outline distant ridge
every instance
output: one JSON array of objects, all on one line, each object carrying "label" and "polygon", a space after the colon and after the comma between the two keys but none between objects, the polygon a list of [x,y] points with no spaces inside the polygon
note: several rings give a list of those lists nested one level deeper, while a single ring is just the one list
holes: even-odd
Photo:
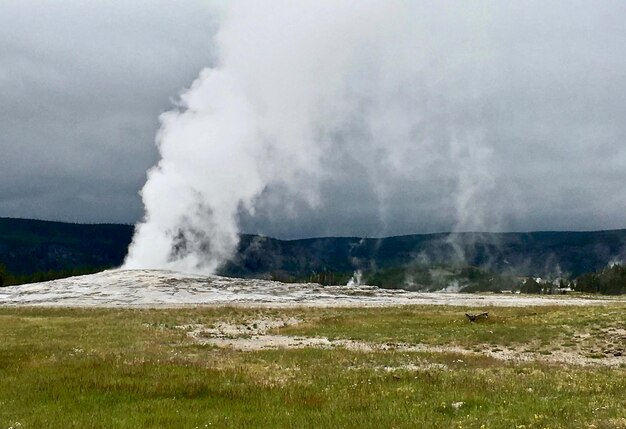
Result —
[{"label": "distant ridge", "polygon": [[225,272],[243,276],[266,272],[280,272],[300,276],[311,272],[367,270],[385,269],[414,263],[433,264],[460,264],[485,268],[489,270],[527,276],[567,275],[574,276],[604,268],[612,261],[626,261],[626,229],[615,230],[572,232],[480,233],[440,233],[397,236],[379,239],[357,238],[322,238],[285,241],[251,235],[243,235],[237,256],[225,268]]},{"label": "distant ridge", "polygon": [[[574,276],[601,269],[613,260],[626,261],[626,229],[601,231],[563,232],[420,234],[380,238],[334,237],[282,240],[254,235],[242,235],[238,252],[233,259],[222,268],[220,274],[244,277],[305,277],[315,273],[328,272],[352,273],[355,269],[372,270],[402,266],[413,263],[449,264],[458,263],[522,275],[543,276],[562,273]],[[82,224],[26,219],[0,218],[0,263],[14,274],[29,274],[34,272],[91,267],[105,268],[119,266],[123,261],[134,230],[134,226],[117,224]]]},{"label": "distant ridge", "polygon": [[117,224],[84,224],[13,218],[0,218],[0,262],[11,272],[18,275],[30,274],[36,272],[69,270],[90,267],[101,268],[118,266],[122,263],[133,234],[134,226]]}]

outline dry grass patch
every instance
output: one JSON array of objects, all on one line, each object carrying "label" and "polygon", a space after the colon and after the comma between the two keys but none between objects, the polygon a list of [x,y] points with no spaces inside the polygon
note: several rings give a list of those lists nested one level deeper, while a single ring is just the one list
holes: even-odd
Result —
[{"label": "dry grass patch", "polygon": [[[371,309],[287,309],[197,308],[158,310],[0,309],[0,428],[15,427],[17,421],[25,428],[54,428],[271,427],[333,427],[376,428],[380,427],[551,428],[621,427],[626,410],[622,392],[626,391],[626,368],[598,365],[582,366],[544,360],[512,361],[500,359],[499,354],[512,353],[530,343],[535,349],[550,351],[549,359],[564,351],[551,345],[573,343],[583,350],[603,344],[618,344],[624,325],[624,306],[599,308],[488,309],[493,317],[483,323],[470,324],[463,314],[468,308],[422,307]],[[229,332],[233,339],[260,336],[290,336],[307,339],[324,337],[343,346],[324,348],[309,347],[242,351],[198,343],[191,333],[199,327],[209,330],[206,336]],[[348,347],[344,344],[364,344],[368,347]],[[280,321],[298,321],[283,327]],[[467,349],[478,349],[479,353],[467,353]]]}]

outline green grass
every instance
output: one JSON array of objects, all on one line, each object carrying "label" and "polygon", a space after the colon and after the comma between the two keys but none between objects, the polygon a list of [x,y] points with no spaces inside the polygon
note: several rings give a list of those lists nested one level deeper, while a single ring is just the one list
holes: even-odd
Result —
[{"label": "green grass", "polygon": [[441,344],[451,344],[468,347],[480,343],[491,343],[502,345],[526,344],[536,342],[553,345],[557,342],[565,342],[577,334],[594,332],[593,337],[589,341],[602,341],[608,335],[607,330],[611,328],[626,329],[626,307],[622,306],[577,308],[571,307],[487,308],[466,310],[470,312],[489,311],[489,318],[475,323],[469,323],[463,315],[466,309],[442,306],[393,308],[347,309],[338,312],[334,310],[314,310],[315,314],[308,323],[303,324],[284,329],[282,333],[294,335],[323,336],[334,338],[350,338],[384,343],[396,341],[410,343]]},{"label": "green grass", "polygon": [[613,307],[489,309],[491,318],[481,323],[469,324],[463,314],[467,309],[447,307],[407,307],[376,309],[266,309],[210,308],[153,310],[0,308],[0,427],[45,428],[165,428],[243,427],[298,428],[304,427],[405,428],[626,428],[626,368],[506,362],[481,355],[387,351],[362,352],[343,349],[266,350],[247,352],[196,344],[179,325],[192,324],[212,325],[219,321],[241,322],[267,317],[298,317],[303,323],[274,331],[281,334],[352,339],[376,343],[451,344],[471,348],[488,344],[490,350],[532,344],[545,352],[567,343],[586,354],[611,341],[620,341],[619,333],[626,328],[626,306]]}]

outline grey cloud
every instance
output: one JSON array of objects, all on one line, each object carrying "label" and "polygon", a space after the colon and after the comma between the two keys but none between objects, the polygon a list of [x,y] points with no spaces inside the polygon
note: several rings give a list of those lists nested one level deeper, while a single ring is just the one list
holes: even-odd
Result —
[{"label": "grey cloud", "polygon": [[136,222],[141,216],[141,204],[137,193],[145,180],[146,170],[157,161],[154,137],[158,124],[158,115],[172,106],[171,99],[193,80],[198,71],[212,61],[211,39],[215,31],[215,15],[205,2],[96,2],[7,1],[0,5],[0,127],[1,158],[0,215],[83,221]]},{"label": "grey cloud", "polygon": [[[472,2],[474,6],[440,7],[440,15],[427,13],[435,3],[417,2],[433,21],[426,21],[422,47],[429,52],[415,57],[433,60],[423,65],[422,76],[406,84],[402,107],[424,117],[414,132],[417,139],[448,141],[456,134],[463,140],[473,128],[481,130],[481,144],[490,151],[484,158],[468,158],[469,170],[487,168],[494,182],[473,198],[482,199],[487,218],[481,225],[489,230],[601,229],[626,227],[626,54],[625,3],[620,1],[494,2]],[[202,2],[70,2],[4,1],[0,7],[0,215],[49,218],[65,220],[136,222],[143,214],[137,192],[144,183],[146,170],[158,160],[153,142],[159,113],[170,108],[170,98],[191,82],[201,68],[214,62],[212,39],[217,25],[215,12]],[[324,162],[333,173],[319,180],[319,204],[312,207],[292,192],[272,183],[259,197],[254,216],[241,213],[242,230],[289,238],[323,235],[350,235],[373,236],[452,230],[458,224],[457,202],[453,199],[459,181],[446,149],[422,153],[422,146],[405,150],[403,159],[385,158],[385,154],[359,154],[353,146],[336,150]],[[342,132],[354,135],[363,131],[356,118]],[[407,159],[416,165],[398,171]],[[374,70],[362,70],[364,80]]]},{"label": "grey cloud", "polygon": [[[623,2],[529,2],[509,3],[480,2],[489,12],[481,27],[474,30],[482,51],[471,51],[479,60],[475,61],[469,56],[449,65],[444,71],[452,75],[439,86],[426,87],[417,98],[421,102],[417,110],[426,109],[429,122],[421,124],[424,136],[444,142],[451,137],[446,129],[451,122],[459,130],[477,127],[482,133],[482,144],[491,151],[486,163],[472,168],[487,168],[494,181],[492,189],[482,191],[475,197],[486,202],[486,211],[494,214],[491,220],[481,222],[484,230],[578,230],[622,228],[626,225],[626,106],[626,29],[622,23],[626,8]],[[381,163],[378,171],[389,192],[385,201],[379,201],[371,192],[371,178],[361,177],[352,181],[333,178],[327,182],[321,206],[312,208],[302,205],[296,215],[281,218],[279,206],[261,205],[255,221],[245,218],[244,226],[254,230],[255,223],[265,225],[265,234],[292,237],[321,231],[330,235],[382,235],[451,230],[455,227],[454,203],[449,198],[454,192],[454,179],[441,158],[430,161],[423,177],[414,170],[406,180],[390,179],[389,167]],[[451,27],[454,19],[442,18],[443,29],[436,26],[434,37],[450,38],[453,47],[466,42],[457,36],[468,34]],[[352,164],[345,162],[333,168],[349,170]],[[289,197],[281,195],[267,201],[281,201]],[[445,47],[446,43],[434,41],[432,46]],[[432,56],[444,60],[447,53]]]}]

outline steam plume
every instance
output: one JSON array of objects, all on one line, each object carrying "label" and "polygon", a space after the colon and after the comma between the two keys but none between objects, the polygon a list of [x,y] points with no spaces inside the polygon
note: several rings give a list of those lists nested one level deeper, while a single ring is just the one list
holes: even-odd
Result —
[{"label": "steam plume", "polygon": [[151,170],[141,193],[145,207],[145,219],[138,226],[124,266],[129,267],[156,267],[195,272],[212,272],[236,251],[241,215],[254,216],[255,210],[268,195],[281,196],[275,207],[287,213],[295,200],[314,207],[324,201],[322,184],[331,182],[347,170],[359,170],[377,201],[384,224],[389,196],[409,186],[428,192],[429,183],[444,184],[440,210],[459,230],[480,229],[487,223],[493,224],[494,211],[486,209],[495,186],[491,147],[480,125],[480,98],[493,82],[491,48],[486,33],[493,3],[474,2],[462,8],[442,2],[386,1],[316,1],[232,2],[225,13],[216,39],[217,66],[203,70],[191,87],[182,94],[177,108],[162,115],[157,141],[162,160]]}]

